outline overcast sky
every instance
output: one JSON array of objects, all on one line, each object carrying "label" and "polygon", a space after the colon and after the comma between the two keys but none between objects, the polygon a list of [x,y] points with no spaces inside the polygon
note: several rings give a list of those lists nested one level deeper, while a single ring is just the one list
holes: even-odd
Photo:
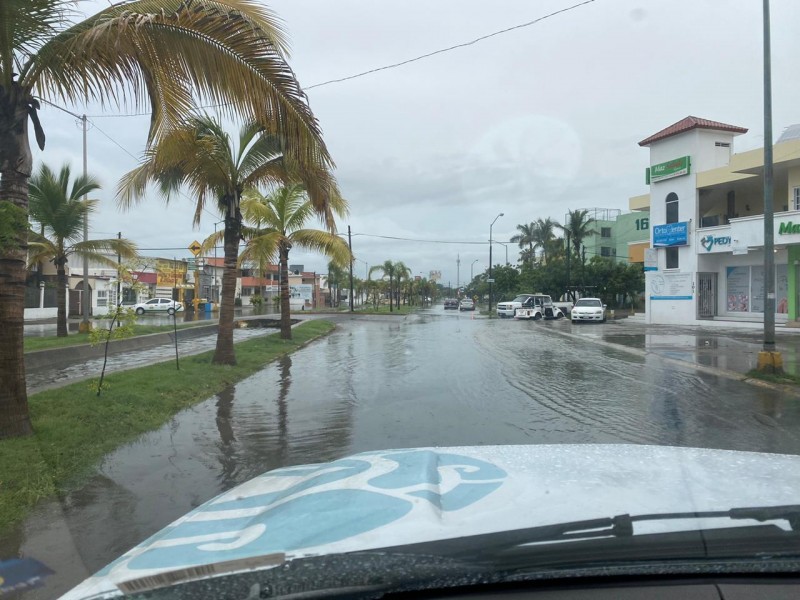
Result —
[{"label": "overcast sky", "polygon": [[[505,214],[494,224],[494,239],[507,243],[518,224],[549,216],[561,222],[568,209],[595,207],[627,209],[629,197],[648,192],[643,180],[649,153],[636,142],[690,114],[750,128],[734,142],[736,152],[763,146],[761,1],[751,0],[597,0],[593,3],[490,39],[400,67],[308,90],[309,98],[336,164],[339,184],[351,207],[351,215],[339,223],[340,232],[352,228],[357,275],[383,260],[402,260],[417,275],[442,270],[444,283],[457,281],[456,259],[461,256],[460,282],[468,281],[473,260],[475,274],[488,267],[489,224],[500,212]],[[481,0],[278,0],[267,3],[284,21],[292,43],[291,65],[304,87],[394,63],[533,20],[580,0]],[[88,137],[88,169],[102,181],[101,206],[92,223],[92,237],[110,237],[120,231],[151,255],[189,257],[186,246],[214,231],[214,214],[205,213],[199,231],[192,228],[193,205],[180,198],[167,208],[155,194],[130,213],[119,213],[113,195],[119,176],[134,167],[144,145],[148,117],[114,116],[133,110],[111,108],[101,117],[93,117]],[[799,35],[800,1],[772,0],[772,31],[774,136],[800,120]],[[47,107],[40,115],[48,137],[45,153],[35,155],[53,165],[69,160],[77,172],[81,166],[81,135],[74,118]],[[324,273],[327,259],[293,250],[289,261]],[[79,7],[88,14],[108,2],[82,2]],[[505,262],[505,249],[494,246],[494,263]],[[75,107],[76,112],[99,115],[98,107]],[[515,264],[519,249],[509,244],[508,260]],[[402,237],[418,241],[389,240],[371,236]],[[421,240],[457,241],[452,244],[427,243]]]}]

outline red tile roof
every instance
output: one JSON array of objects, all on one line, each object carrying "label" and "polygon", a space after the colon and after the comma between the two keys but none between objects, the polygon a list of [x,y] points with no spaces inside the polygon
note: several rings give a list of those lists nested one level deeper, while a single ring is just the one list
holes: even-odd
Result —
[{"label": "red tile roof", "polygon": [[718,130],[731,132],[739,134],[747,133],[748,129],[715,121],[700,118],[692,116],[689,116],[639,142],[639,146],[647,146],[654,142],[697,128]]}]

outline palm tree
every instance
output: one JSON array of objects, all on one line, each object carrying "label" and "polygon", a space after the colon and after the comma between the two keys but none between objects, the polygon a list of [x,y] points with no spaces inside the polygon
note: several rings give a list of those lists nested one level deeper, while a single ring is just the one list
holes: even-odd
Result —
[{"label": "palm tree", "polygon": [[542,251],[542,259],[546,264],[547,258],[547,250],[550,243],[555,237],[554,231],[557,224],[549,217],[545,219],[538,218],[536,222],[532,223],[533,229],[531,238],[533,243],[533,249],[540,248]]},{"label": "palm tree", "polygon": [[575,255],[580,258],[582,255],[581,250],[585,239],[597,233],[591,226],[596,221],[592,218],[588,217],[589,212],[588,209],[578,209],[574,210],[569,210],[567,221],[565,225],[556,224],[557,227],[562,230],[569,239],[568,243],[572,245]]},{"label": "palm tree", "polygon": [[401,283],[410,281],[411,269],[399,260],[395,265],[396,301],[396,307],[399,311],[400,304],[401,288]]},{"label": "palm tree", "polygon": [[517,243],[520,249],[524,249],[527,245],[528,249],[528,257],[532,259],[534,252],[534,236],[536,228],[536,224],[532,222],[528,224],[518,224],[516,227],[520,233],[515,235],[510,238],[510,242]]},{"label": "palm tree", "polygon": [[333,180],[321,165],[305,170],[293,165],[280,138],[266,133],[256,121],[249,121],[242,126],[235,146],[221,124],[209,116],[191,117],[164,135],[159,144],[149,147],[140,166],[123,176],[119,186],[118,197],[122,206],[127,208],[144,196],[150,182],[157,182],[167,203],[183,185],[187,185],[197,200],[194,215],[194,224],[198,225],[207,200],[215,201],[217,210],[224,216],[225,228],[206,240],[206,246],[215,245],[222,239],[224,247],[224,263],[218,335],[213,362],[219,364],[236,364],[233,340],[234,304],[240,243],[242,239],[242,196],[248,189],[287,181],[291,175],[304,176],[315,195],[313,208],[327,215],[329,211],[327,194],[334,186]]},{"label": "palm tree", "polygon": [[[328,269],[327,280],[330,298],[331,298],[331,306],[334,307],[338,306],[340,296],[339,292],[342,282],[346,281],[347,273],[344,268],[338,265],[333,261],[328,262]],[[335,298],[331,290],[331,288],[335,288]]]},{"label": "palm tree", "polygon": [[[388,278],[389,303],[390,311],[392,313],[394,304],[393,301],[400,279],[406,276],[410,273],[410,269],[400,261],[396,262],[387,259],[383,264],[373,266],[369,271],[370,276],[376,272],[380,272],[384,278]],[[399,297],[397,307],[399,310]]]},{"label": "palm tree", "polygon": [[[306,222],[318,212],[303,185],[295,183],[278,188],[266,197],[256,190],[247,191],[242,202],[242,212],[248,225],[242,229],[246,244],[242,252],[242,260],[278,257],[280,273],[281,299],[281,339],[291,339],[291,322],[289,296],[288,267],[289,252],[294,247],[320,252],[329,257],[334,264],[341,267],[350,263],[351,255],[347,242],[335,234],[335,225],[331,219],[324,219],[326,230],[305,229]],[[347,202],[338,195],[330,198],[330,214],[347,215]]]},{"label": "palm tree", "polygon": [[27,245],[28,180],[34,168],[27,129],[31,123],[38,147],[44,149],[46,137],[38,118],[39,99],[74,104],[87,101],[152,109],[147,144],[156,144],[163,134],[190,114],[197,100],[213,100],[227,116],[241,115],[282,136],[287,150],[298,164],[331,164],[321,133],[300,86],[286,61],[287,45],[281,26],[271,11],[258,3],[233,0],[136,0],[115,3],[79,23],[70,21],[76,14],[73,0],[3,0],[0,8],[0,216],[14,216],[15,242],[0,245],[0,379],[0,438],[31,434],[23,354],[23,319]]},{"label": "palm tree", "polygon": [[71,256],[83,257],[117,268],[117,262],[107,257],[102,253],[115,253],[127,259],[136,257],[135,245],[124,239],[106,239],[82,241],[84,220],[96,209],[97,200],[83,200],[82,197],[100,188],[99,183],[91,176],[78,176],[70,186],[71,172],[68,164],[63,165],[58,175],[44,163],[30,181],[30,214],[32,219],[39,224],[41,233],[29,232],[29,264],[51,261],[55,264],[57,275],[57,337],[68,336],[66,306],[67,284],[66,265]]}]

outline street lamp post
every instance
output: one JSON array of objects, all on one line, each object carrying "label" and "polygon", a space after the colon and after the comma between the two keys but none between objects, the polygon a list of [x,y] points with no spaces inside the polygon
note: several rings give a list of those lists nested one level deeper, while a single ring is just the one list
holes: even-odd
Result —
[{"label": "street lamp post", "polygon": [[489,316],[491,316],[492,306],[493,283],[492,274],[492,229],[494,224],[500,217],[504,216],[504,213],[499,213],[495,218],[490,225],[490,238],[489,242],[490,246],[489,251],[489,274],[488,278],[489,284],[489,293],[488,308]]},{"label": "street lamp post", "polygon": [[505,263],[507,267],[509,263],[508,260],[508,245],[500,242],[493,242],[498,244],[504,247],[505,251]]},{"label": "street lamp post", "polygon": [[474,264],[478,262],[478,259],[475,259],[472,263],[470,269],[470,281],[471,283],[474,278],[473,271]]}]

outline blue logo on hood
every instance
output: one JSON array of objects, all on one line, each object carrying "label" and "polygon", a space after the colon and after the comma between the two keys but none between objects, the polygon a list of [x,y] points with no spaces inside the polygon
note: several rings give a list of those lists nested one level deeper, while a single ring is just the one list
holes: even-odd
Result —
[{"label": "blue logo on hood", "polygon": [[179,568],[278,552],[287,552],[337,542],[374,530],[403,518],[422,500],[435,512],[444,513],[463,509],[481,500],[499,488],[507,475],[505,471],[488,462],[466,456],[425,450],[411,450],[382,453],[368,453],[326,464],[282,469],[267,473],[245,485],[249,489],[261,482],[264,488],[277,490],[236,498],[236,489],[195,510],[177,524],[157,534],[110,565],[97,575],[106,574],[118,565],[125,564],[128,569],[150,569]]}]

